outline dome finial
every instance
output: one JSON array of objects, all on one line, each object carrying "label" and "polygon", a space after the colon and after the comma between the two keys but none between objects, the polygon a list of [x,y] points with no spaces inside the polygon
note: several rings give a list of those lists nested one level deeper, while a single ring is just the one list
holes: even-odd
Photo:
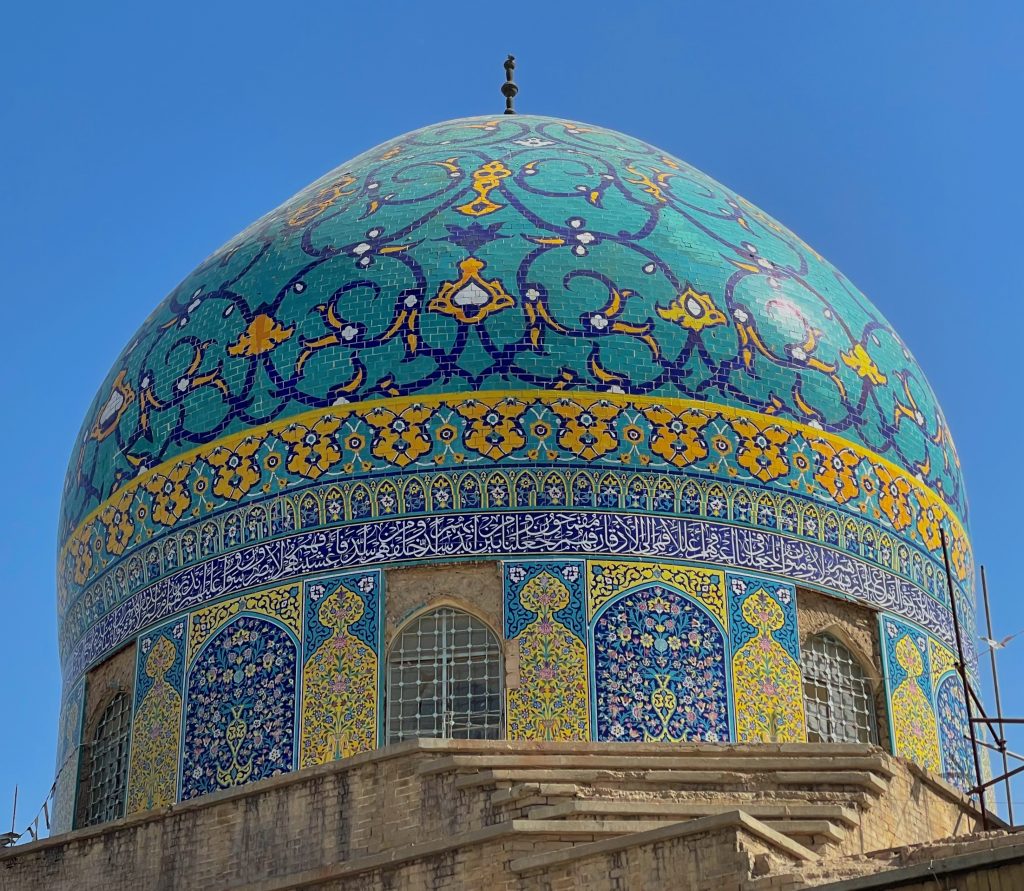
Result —
[{"label": "dome finial", "polygon": [[513,73],[515,66],[515,57],[510,53],[504,63],[506,79],[505,83],[501,86],[501,91],[506,101],[505,114],[516,114],[513,104],[514,99],[518,92],[518,86],[513,80]]}]

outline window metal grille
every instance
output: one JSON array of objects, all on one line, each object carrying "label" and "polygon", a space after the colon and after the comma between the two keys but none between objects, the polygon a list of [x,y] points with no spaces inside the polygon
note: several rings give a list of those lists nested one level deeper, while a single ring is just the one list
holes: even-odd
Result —
[{"label": "window metal grille", "polygon": [[860,665],[849,650],[838,640],[827,633],[812,637],[802,653],[807,734],[808,742],[877,742],[877,736],[874,703],[870,684]]},{"label": "window metal grille", "polygon": [[387,737],[389,743],[420,737],[475,739],[498,739],[501,731],[501,650],[497,638],[483,623],[464,612],[450,608],[440,608],[422,616],[403,630],[391,648],[388,661],[387,704]]},{"label": "window metal grille", "polygon": [[110,821],[123,816],[128,764],[128,754],[131,713],[130,696],[125,692],[120,692],[114,697],[101,716],[94,735],[90,752],[88,825]]}]

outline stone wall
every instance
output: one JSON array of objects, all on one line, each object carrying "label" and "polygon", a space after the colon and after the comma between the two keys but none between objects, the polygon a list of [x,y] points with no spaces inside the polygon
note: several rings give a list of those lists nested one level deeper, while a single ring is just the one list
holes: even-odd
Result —
[{"label": "stone wall", "polygon": [[[766,746],[554,744],[418,740],[126,818],[106,826],[81,830],[0,853],[0,889],[15,891],[117,891],[121,889],[238,889],[278,891],[289,888],[382,889],[589,889],[650,888],[739,889],[765,873],[800,869],[807,861],[976,831],[975,815],[955,791],[871,747],[834,747],[799,744]],[[737,811],[742,797],[759,804],[843,803],[858,814],[859,825],[844,844],[811,849]],[[611,813],[625,801],[641,802],[656,797],[672,806],[721,804],[716,815],[692,820],[626,819]],[[568,815],[558,820],[551,808],[582,801],[608,809],[607,816]],[[875,765],[872,784],[865,785],[859,764]],[[722,779],[707,787],[708,771],[720,771]],[[701,768],[688,774],[687,759]]]},{"label": "stone wall", "polygon": [[474,614],[489,624],[499,637],[502,624],[502,586],[500,565],[493,561],[476,563],[454,563],[437,566],[420,566],[388,570],[386,574],[385,641],[389,647],[399,628],[414,615],[428,607],[435,607],[446,603]]}]

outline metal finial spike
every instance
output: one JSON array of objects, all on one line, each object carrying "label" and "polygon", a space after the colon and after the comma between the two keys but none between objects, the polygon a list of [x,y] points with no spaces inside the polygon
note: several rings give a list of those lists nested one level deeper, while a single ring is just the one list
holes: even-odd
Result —
[{"label": "metal finial spike", "polygon": [[515,66],[515,57],[510,53],[504,63],[506,82],[502,85],[501,90],[506,102],[505,114],[515,114],[514,104],[514,99],[518,92],[518,86],[513,80],[513,73]]}]

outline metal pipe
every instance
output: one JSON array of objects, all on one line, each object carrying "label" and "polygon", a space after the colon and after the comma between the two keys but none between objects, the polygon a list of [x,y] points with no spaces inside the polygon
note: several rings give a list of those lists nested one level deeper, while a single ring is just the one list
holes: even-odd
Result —
[{"label": "metal pipe", "polygon": [[[995,647],[990,643],[989,650],[997,720],[999,727],[1000,738],[999,743],[1002,756],[1006,798],[1008,823],[1013,827],[1014,819],[1009,769],[1006,749],[1005,732]],[[980,570],[983,598],[988,638],[991,643],[994,639],[985,566],[981,565]]]},{"label": "metal pipe", "polygon": [[954,633],[958,657],[958,668],[964,691],[964,700],[968,721],[968,726],[976,775],[976,781],[979,792],[979,804],[981,815],[982,831],[988,831],[988,817],[981,768],[981,762],[975,726],[972,720],[972,709],[970,685],[968,681],[959,620],[957,601],[952,579],[947,540],[944,527],[939,527],[948,592],[954,627]]},{"label": "metal pipe", "polygon": [[[981,783],[972,790],[972,793],[980,791],[1002,782],[1005,778],[1003,777],[997,777]],[[1011,777],[1020,773],[1024,772],[1024,765],[1022,765],[1010,771],[1008,775]]]}]

